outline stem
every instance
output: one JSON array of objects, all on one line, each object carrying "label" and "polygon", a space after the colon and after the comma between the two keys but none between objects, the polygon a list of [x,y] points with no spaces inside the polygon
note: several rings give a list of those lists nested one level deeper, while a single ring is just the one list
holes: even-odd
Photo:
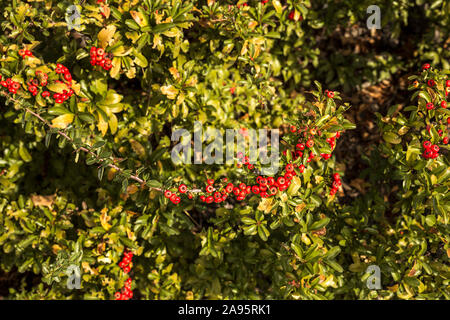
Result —
[{"label": "stem", "polygon": [[[32,115],[44,124],[50,128],[54,128],[54,126],[52,125],[38,114],[26,107],[22,106],[23,109],[28,113]],[[94,152],[84,147],[79,147],[78,149],[97,158],[100,162],[105,161],[102,159],[98,159],[98,155]],[[68,141],[74,144],[73,139],[67,135],[64,131],[58,130],[56,133],[64,138]],[[146,184],[146,181],[132,174],[129,178],[141,184]],[[3,92],[0,92],[0,94],[4,96],[17,104],[21,104],[21,102],[11,97]],[[113,164],[108,164],[107,167],[114,169],[118,172],[123,172],[123,169]],[[195,193],[199,193],[203,191],[199,189],[187,190],[187,192]],[[149,187],[147,188],[154,190],[162,192],[163,189],[155,187]]]}]

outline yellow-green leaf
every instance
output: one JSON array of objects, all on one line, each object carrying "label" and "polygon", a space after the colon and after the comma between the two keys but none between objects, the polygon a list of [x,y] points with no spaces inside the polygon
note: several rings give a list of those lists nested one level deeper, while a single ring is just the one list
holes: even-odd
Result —
[{"label": "yellow-green leaf", "polygon": [[57,128],[63,129],[67,127],[72,122],[74,118],[74,114],[70,113],[71,114],[67,114],[59,116],[56,118],[52,120],[52,125]]},{"label": "yellow-green leaf", "polygon": [[101,47],[104,48],[110,44],[115,32],[116,32],[116,27],[113,25],[109,25],[101,30],[98,34],[98,36],[97,36]]},{"label": "yellow-green leaf", "polygon": [[63,83],[53,83],[48,85],[47,86],[48,90],[58,93],[63,93],[64,90],[68,90],[68,86]]}]

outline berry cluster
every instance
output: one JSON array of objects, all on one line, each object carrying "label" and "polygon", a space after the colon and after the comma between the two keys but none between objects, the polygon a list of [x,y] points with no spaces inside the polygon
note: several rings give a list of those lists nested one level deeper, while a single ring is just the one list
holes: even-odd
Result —
[{"label": "berry cluster", "polygon": [[[230,195],[234,195],[238,201],[242,201],[250,194],[258,195],[262,198],[266,198],[275,195],[279,191],[284,191],[290,186],[292,178],[297,174],[294,168],[298,168],[299,173],[304,173],[305,166],[303,165],[298,166],[295,164],[287,164],[285,168],[285,173],[277,178],[258,176],[256,179],[256,184],[252,184],[248,185],[242,182],[236,185],[229,183],[227,178],[223,178],[221,182],[223,182],[216,185],[214,179],[207,179],[207,183],[204,194],[199,197],[201,201],[209,204],[214,202],[216,203],[220,203],[226,200]],[[164,193],[166,198],[170,199],[172,203],[177,204],[182,200],[174,193],[167,189]],[[182,184],[178,188],[179,192],[183,194],[188,191],[186,185]],[[188,195],[189,199],[193,199],[193,195],[189,191]]]},{"label": "berry cluster", "polygon": [[434,145],[429,141],[424,141],[423,144],[424,149],[425,149],[422,155],[425,159],[434,159],[438,157],[438,153],[440,148],[436,145]]},{"label": "berry cluster", "polygon": [[[184,184],[179,185],[178,189],[179,195],[172,189],[164,191],[164,196],[174,204],[179,204],[181,201],[181,195],[186,194],[190,200],[198,193],[200,201],[208,204],[224,202],[228,198],[234,195],[237,201],[242,201],[249,195],[259,195],[262,199],[276,195],[280,191],[284,191],[288,189],[294,176],[299,174],[303,174],[306,168],[304,163],[310,163],[316,156],[312,150],[315,144],[314,140],[315,136],[322,137],[322,132],[314,127],[298,127],[292,124],[289,128],[290,133],[297,135],[297,143],[292,150],[284,150],[283,155],[288,159],[287,151],[292,157],[292,162],[289,159],[281,175],[273,177],[266,177],[253,173],[256,180],[252,183],[247,184],[243,182],[232,183],[226,178],[222,178],[218,183],[211,179],[207,179],[204,190],[188,190],[188,187]],[[244,155],[242,152],[238,152],[236,166],[251,171],[256,169],[255,165],[251,163],[249,157]],[[342,132],[338,131],[335,135],[325,139],[333,151],[336,143],[336,139],[340,138]],[[341,185],[339,174],[334,174],[335,180],[330,194],[334,195]],[[327,160],[331,158],[331,154],[323,153],[321,155],[322,159]],[[334,97],[334,93],[330,91],[326,91],[329,98]],[[245,130],[241,129],[240,134],[246,135]],[[304,158],[305,151],[308,156]]]},{"label": "berry cluster", "polygon": [[336,194],[336,193],[339,189],[342,184],[340,177],[340,175],[338,173],[334,173],[333,176],[334,181],[332,185],[332,189],[330,191],[330,195],[332,196]]},{"label": "berry cluster", "polygon": [[[181,199],[176,193],[169,190],[167,190],[164,192],[164,196],[170,200],[173,204],[179,204],[181,200]],[[180,184],[179,189],[183,187],[181,186],[185,186],[185,185],[181,185]]]},{"label": "berry cluster", "polygon": [[334,93],[333,91],[325,90],[324,92],[327,96],[327,97],[332,99],[333,97],[334,99]]},{"label": "berry cluster", "polygon": [[[5,88],[7,88],[10,93],[15,94],[17,93],[17,91],[20,87],[20,83],[12,80],[11,78],[7,78],[6,81],[4,80],[0,81],[0,84],[2,86]],[[0,74],[0,80],[2,79],[2,76]]]},{"label": "berry cluster", "polygon": [[427,70],[431,68],[431,65],[429,63],[425,63],[422,67],[422,70]]},{"label": "berry cluster", "polygon": [[20,49],[18,52],[21,57],[24,58],[28,56],[31,56],[29,57],[33,56],[32,52],[26,49]]},{"label": "berry cluster", "polygon": [[90,62],[92,66],[101,66],[104,70],[109,71],[112,67],[112,63],[110,54],[106,53],[104,49],[101,48],[91,47],[90,52]]},{"label": "berry cluster", "polygon": [[[61,104],[71,97],[75,93],[72,89],[72,76],[68,68],[63,65],[58,63],[55,69],[56,74],[60,75],[60,79],[53,82],[56,83],[60,83],[65,85],[67,87],[60,93],[54,93],[53,96],[55,103]],[[48,74],[40,70],[35,70],[35,76],[28,77],[25,83],[27,90],[33,95],[31,96],[35,96],[40,92],[42,97],[51,99],[51,93],[45,88],[48,84]],[[5,88],[7,88],[10,93],[16,94],[21,87],[21,83],[15,81],[10,78],[2,81],[2,77],[0,74],[0,85]],[[24,55],[33,55],[28,53],[26,49]],[[19,49],[19,54],[23,54],[20,51]]]},{"label": "berry cluster", "polygon": [[[124,286],[121,291],[122,292],[116,292],[114,296],[115,296],[115,300],[128,300],[132,298],[133,296],[133,292],[131,289],[132,283],[132,279],[130,276],[126,281]],[[126,251],[122,260],[119,264],[119,266],[127,275],[131,270],[133,254],[133,253],[129,251]]]}]

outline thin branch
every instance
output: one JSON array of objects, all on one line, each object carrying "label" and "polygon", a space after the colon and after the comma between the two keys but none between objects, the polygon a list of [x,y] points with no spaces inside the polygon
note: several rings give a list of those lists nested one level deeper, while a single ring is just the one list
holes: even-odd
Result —
[{"label": "thin branch", "polygon": [[[24,110],[28,113],[32,115],[44,124],[50,128],[55,128],[54,126],[35,112],[24,106],[22,106]],[[79,147],[78,150],[80,150],[95,157],[99,162],[103,162],[105,159],[99,159],[97,154],[91,150],[87,148],[83,147]],[[75,144],[73,139],[67,135],[64,131],[58,130],[56,133],[64,138],[73,144]],[[146,181],[142,179],[135,175],[130,175],[129,178],[141,184],[146,184]],[[115,170],[123,173],[123,169],[113,164],[107,164],[106,166]],[[21,101],[15,99],[11,97],[3,92],[0,93],[4,96],[16,103],[21,104]],[[160,188],[148,186],[148,188],[154,190],[162,192],[164,190]],[[199,189],[194,189],[192,190],[188,190],[188,192],[197,193],[203,192]]]}]

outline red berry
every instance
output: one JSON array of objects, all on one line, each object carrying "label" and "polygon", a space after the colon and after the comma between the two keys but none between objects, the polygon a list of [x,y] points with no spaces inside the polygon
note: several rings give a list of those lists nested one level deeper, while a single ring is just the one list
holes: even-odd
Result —
[{"label": "red berry", "polygon": [[305,145],[301,143],[300,143],[296,145],[296,148],[302,151],[305,149]]},{"label": "red berry", "polygon": [[335,181],[340,180],[340,176],[339,173],[334,173],[333,176],[333,178]]},{"label": "red berry", "polygon": [[446,87],[450,87],[450,80],[446,80]]},{"label": "red berry", "polygon": [[443,140],[443,144],[448,144],[449,140],[449,138],[448,137],[444,137]]},{"label": "red berry", "polygon": [[289,14],[288,18],[291,20],[294,20],[295,12],[295,10],[292,10]]},{"label": "red berry", "polygon": [[178,189],[180,193],[186,193],[187,189],[187,186],[183,184],[181,184]]},{"label": "red berry", "polygon": [[235,195],[239,195],[240,191],[240,189],[236,187],[234,187],[233,192]]},{"label": "red berry", "polygon": [[295,133],[297,130],[298,129],[294,126],[291,126],[290,128],[290,132]]},{"label": "red berry", "polygon": [[434,104],[432,102],[428,102],[426,105],[426,109],[428,110],[432,110],[434,108]]},{"label": "red berry", "polygon": [[439,146],[435,145],[432,145],[431,150],[436,153],[439,152],[440,149]]},{"label": "red berry", "polygon": [[425,63],[422,67],[422,70],[426,70],[430,68],[431,67],[429,63]]},{"label": "red berry", "polygon": [[294,170],[294,168],[292,164],[287,164],[285,168],[286,171],[289,172],[293,172]]},{"label": "red berry", "polygon": [[273,177],[269,177],[265,180],[267,180],[267,184],[270,186],[274,185],[275,181]]},{"label": "red berry", "polygon": [[311,139],[310,139],[306,142],[306,146],[309,148],[313,147],[314,145],[314,141]]},{"label": "red berry", "polygon": [[212,179],[207,179],[207,184],[210,185],[214,184],[214,180]]},{"label": "red berry", "polygon": [[168,190],[167,189],[164,193],[164,195],[166,198],[170,198],[172,194],[172,192]]},{"label": "red berry", "polygon": [[128,266],[127,266],[123,268],[124,273],[129,273],[131,270],[132,269]]},{"label": "red berry", "polygon": [[260,191],[259,187],[255,185],[256,186],[252,186],[252,191],[254,194],[258,194]]},{"label": "red berry", "polygon": [[426,149],[430,149],[432,145],[430,141],[424,141],[423,143],[423,147]]},{"label": "red berry", "polygon": [[206,202],[208,203],[212,203],[214,200],[215,199],[211,196],[209,196],[206,198]]},{"label": "red berry", "polygon": [[212,185],[208,185],[206,188],[206,192],[209,193],[211,193],[215,190],[213,186]]},{"label": "red berry", "polygon": [[278,177],[277,181],[278,185],[284,185],[286,181],[284,177]]},{"label": "red berry", "polygon": [[246,189],[246,184],[244,183],[240,183],[239,186],[240,189],[242,190]]},{"label": "red berry", "polygon": [[277,193],[278,190],[277,189],[275,186],[271,186],[269,189],[271,195],[272,193],[272,195]]},{"label": "red berry", "polygon": [[431,78],[428,82],[428,86],[433,87],[435,85],[435,81],[432,79]]},{"label": "red berry", "polygon": [[334,92],[332,91],[328,91],[327,94],[328,99],[329,98],[333,98],[334,96]]},{"label": "red berry", "polygon": [[441,107],[443,108],[447,108],[447,102],[446,101],[442,101],[441,103]]}]

